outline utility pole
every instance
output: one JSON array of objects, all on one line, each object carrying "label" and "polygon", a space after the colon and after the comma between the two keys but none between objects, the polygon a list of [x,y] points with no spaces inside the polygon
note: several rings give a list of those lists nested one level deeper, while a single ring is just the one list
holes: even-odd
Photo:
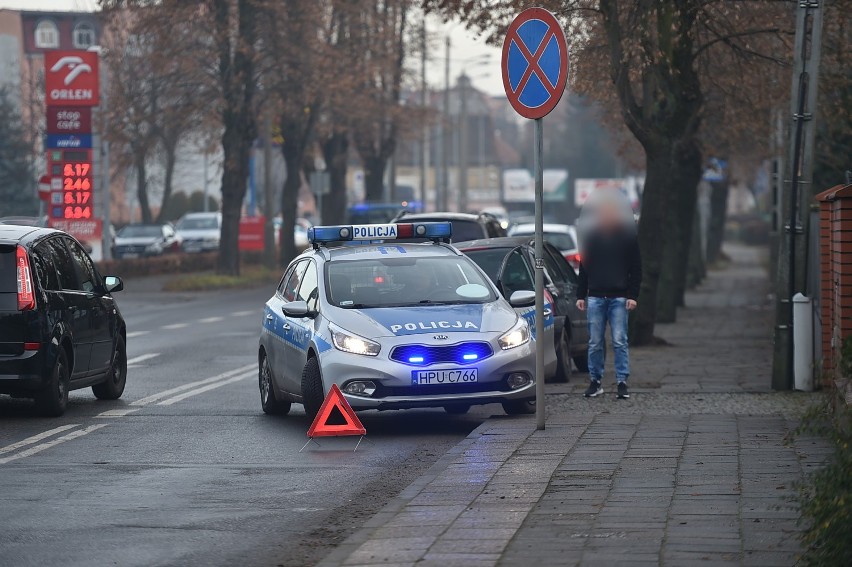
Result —
[{"label": "utility pole", "polygon": [[793,386],[793,356],[795,348],[793,337],[792,296],[799,292],[807,293],[806,284],[809,210],[815,193],[812,183],[815,118],[817,103],[823,13],[822,0],[799,0],[797,12],[793,81],[792,86],[790,144],[787,168],[788,176],[784,185],[785,191],[781,202],[783,231],[779,239],[780,247],[776,278],[776,322],[774,337],[772,387],[777,390],[790,390]]},{"label": "utility pole", "polygon": [[440,187],[437,188],[437,210],[442,211],[447,210],[448,198],[449,171],[451,126],[450,115],[450,56],[451,44],[449,34],[445,41],[445,66],[443,112],[442,122],[444,125],[441,135],[442,154],[442,167]]},{"label": "utility pole", "polygon": [[[421,136],[419,161],[420,167],[419,201],[425,205],[426,200],[427,186],[426,178],[428,169],[429,141],[429,129],[427,124],[424,124],[422,129]],[[426,16],[424,15],[421,31],[421,81],[421,94],[420,99],[421,109],[424,113],[427,106],[427,89],[426,76],[427,56],[426,52],[427,42]]]},{"label": "utility pole", "polygon": [[468,200],[468,149],[468,111],[467,102],[469,79],[467,75],[463,72],[458,79],[460,102],[459,137],[459,146],[458,199],[457,203],[458,211],[463,213],[467,212]]}]

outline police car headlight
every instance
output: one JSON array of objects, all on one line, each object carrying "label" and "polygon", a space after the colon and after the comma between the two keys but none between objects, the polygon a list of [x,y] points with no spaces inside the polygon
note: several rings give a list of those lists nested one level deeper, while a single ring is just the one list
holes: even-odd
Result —
[{"label": "police car headlight", "polygon": [[376,356],[380,351],[380,345],[368,339],[355,335],[330,323],[329,328],[334,346],[339,350],[350,353],[369,356]]},{"label": "police car headlight", "polygon": [[498,339],[501,349],[506,350],[512,349],[530,342],[530,331],[529,326],[525,319],[519,318],[515,325]]}]

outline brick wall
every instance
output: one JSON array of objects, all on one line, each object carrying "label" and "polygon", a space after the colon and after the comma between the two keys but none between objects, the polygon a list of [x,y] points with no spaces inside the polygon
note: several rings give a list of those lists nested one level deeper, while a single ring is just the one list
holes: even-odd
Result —
[{"label": "brick wall", "polygon": [[836,366],[843,340],[852,333],[852,185],[839,185],[819,194],[816,198],[820,206],[820,283],[822,328],[821,334],[822,356],[823,381],[825,386],[836,378]]}]

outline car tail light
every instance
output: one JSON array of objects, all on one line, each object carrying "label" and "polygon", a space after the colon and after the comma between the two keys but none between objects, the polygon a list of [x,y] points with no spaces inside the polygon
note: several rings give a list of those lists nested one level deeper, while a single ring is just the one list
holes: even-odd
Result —
[{"label": "car tail light", "polygon": [[572,253],[570,254],[566,254],[565,257],[569,264],[576,269],[578,269],[581,262],[581,257],[580,253]]},{"label": "car tail light", "polygon": [[41,343],[37,342],[25,342],[24,345],[24,350],[27,351],[36,351],[40,349],[41,347]]},{"label": "car tail light", "polygon": [[35,299],[28,255],[25,249],[19,245],[16,252],[16,268],[17,290],[17,298],[18,310],[23,311],[35,309]]}]

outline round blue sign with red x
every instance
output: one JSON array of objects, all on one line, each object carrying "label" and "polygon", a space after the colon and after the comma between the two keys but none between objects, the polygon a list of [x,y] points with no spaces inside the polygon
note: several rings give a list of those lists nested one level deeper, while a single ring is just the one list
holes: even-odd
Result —
[{"label": "round blue sign with red x", "polygon": [[538,119],[548,114],[558,103],[566,86],[568,75],[568,56],[566,40],[560,24],[550,12],[541,8],[530,8],[521,12],[509,26],[503,45],[502,62],[502,73],[505,92],[510,103],[516,112],[527,119]]}]

